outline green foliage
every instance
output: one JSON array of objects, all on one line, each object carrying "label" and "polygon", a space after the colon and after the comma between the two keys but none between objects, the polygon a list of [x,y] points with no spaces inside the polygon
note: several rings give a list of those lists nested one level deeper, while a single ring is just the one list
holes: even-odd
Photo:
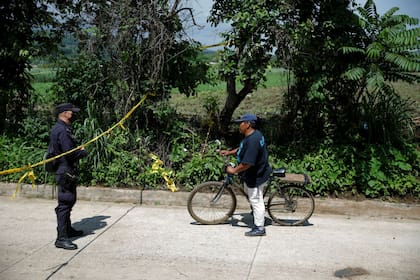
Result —
[{"label": "green foliage", "polygon": [[292,154],[280,160],[278,159],[279,155],[274,154],[274,158],[272,158],[273,166],[278,167],[285,166],[288,172],[295,173],[305,173],[310,175],[313,183],[307,187],[316,194],[323,195],[341,195],[346,193],[361,194],[371,198],[384,197],[420,197],[419,178],[419,167],[420,153],[412,146],[408,145],[398,149],[389,146],[369,145],[370,146],[356,148],[349,146],[339,146],[335,147],[323,146],[313,152],[305,154],[301,157]]},{"label": "green foliage", "polygon": [[[364,154],[360,155],[361,160],[358,166],[358,172],[360,175],[358,183],[360,187],[359,191],[370,197],[397,196],[405,196],[407,195],[416,196],[420,195],[418,186],[419,182],[418,178],[419,174],[418,164],[420,159],[419,153],[415,151],[414,147],[407,147],[407,151],[401,151],[395,148],[389,147],[368,146]],[[415,170],[414,166],[417,166]]]},{"label": "green foliage", "polygon": [[[225,41],[230,43],[221,52],[221,62],[219,66],[219,77],[226,82],[226,90],[227,98],[224,107],[221,111],[219,119],[221,133],[227,130],[227,123],[231,120],[233,113],[245,97],[252,92],[256,90],[258,86],[263,84],[266,79],[265,73],[270,62],[275,41],[277,21],[279,17],[279,8],[277,3],[272,2],[249,0],[236,0],[234,1],[215,1],[211,11],[211,15],[209,21],[216,26],[222,23],[228,23],[232,26],[230,30],[222,34]],[[237,90],[236,85],[236,81],[240,81],[241,87]]]},{"label": "green foliage", "polygon": [[[1,3],[0,16],[3,37],[0,41],[0,133],[15,134],[20,126],[20,124],[27,115],[27,110],[31,108],[29,100],[32,93],[31,82],[32,76],[30,75],[31,65],[31,61],[38,56],[49,54],[53,54],[60,39],[60,33],[63,22],[58,19],[53,13],[59,13],[61,6],[54,6],[55,1],[37,1],[33,0],[23,1],[6,0]],[[65,6],[67,1],[61,2]]]},{"label": "green foliage", "polygon": [[[287,138],[293,133],[314,135],[306,142],[293,142],[295,146],[272,148],[270,156],[274,166],[286,166],[289,172],[309,173],[314,183],[310,187],[315,194],[324,195],[352,192],[372,197],[401,196],[420,197],[419,171],[420,157],[414,146],[406,145],[410,141],[405,132],[410,130],[410,111],[405,103],[387,83],[398,80],[419,81],[413,71],[419,71],[418,46],[419,28],[406,29],[419,21],[402,15],[395,15],[396,9],[392,9],[380,17],[371,1],[360,11],[360,18],[348,11],[349,0],[336,1],[332,7],[331,1],[284,1],[281,6],[277,1],[233,1],[215,1],[211,23],[231,22],[233,31],[224,35],[230,44],[221,54],[219,74],[227,83],[231,93],[244,96],[266,82],[276,80],[275,86],[289,86],[289,75],[266,72],[274,46],[282,65],[293,70],[294,86],[287,96],[285,110],[291,117],[284,122],[295,125],[291,131],[281,125],[268,123],[273,144],[280,129]],[[21,137],[0,136],[0,170],[19,167],[40,161],[45,153],[49,129],[52,125],[54,105],[60,102],[72,102],[83,108],[78,122],[74,123],[76,138],[84,142],[100,134],[123,116],[145,93],[152,91],[157,93],[128,120],[126,130],[119,128],[88,146],[88,157],[81,161],[81,183],[85,185],[102,185],[120,187],[140,186],[153,189],[161,188],[165,183],[161,175],[153,170],[149,152],[155,153],[162,160],[164,169],[175,176],[177,186],[186,191],[198,183],[208,180],[218,180],[223,174],[223,160],[216,152],[218,145],[209,141],[212,116],[219,114],[222,97],[214,95],[207,96],[194,114],[205,114],[207,123],[191,123],[179,117],[179,106],[175,109],[166,102],[174,88],[187,95],[194,95],[197,85],[213,77],[216,67],[210,73],[199,57],[199,46],[182,41],[180,15],[170,14],[168,1],[127,3],[123,1],[111,3],[79,3],[89,16],[76,18],[82,20],[93,19],[91,28],[82,30],[76,44],[87,52],[72,55],[72,59],[60,62],[54,92],[36,85],[36,94],[25,96],[30,91],[15,91],[18,81],[12,80],[10,95],[2,95],[0,105],[4,106],[4,96],[21,114],[23,109],[30,113],[31,118],[12,113],[6,117],[19,120],[19,129],[12,130]],[[18,73],[25,81],[18,86],[27,87],[29,63],[32,54],[26,46],[1,51],[1,58],[16,58],[19,64]],[[37,183],[53,182],[52,176],[43,176],[42,168],[36,168]],[[50,82],[52,76],[32,71],[37,82]],[[22,174],[5,175],[2,180],[17,182]],[[368,130],[360,130],[362,120],[366,122]],[[117,7],[121,13],[116,16],[110,12]],[[252,98],[247,106],[258,107]],[[221,90],[214,85],[206,91]],[[347,145],[338,144],[345,137]],[[12,37],[1,43],[10,43]],[[277,110],[274,119],[280,119]]]},{"label": "green foliage", "polygon": [[[165,68],[165,78],[172,87],[178,88],[180,92],[188,96],[196,94],[196,89],[198,85],[207,81],[207,73],[209,66],[204,61],[201,55],[201,49],[197,46],[191,45],[186,41],[176,44],[170,51],[168,55],[172,58],[168,59],[168,64]],[[177,54],[182,49],[182,55]]]},{"label": "green foliage", "polygon": [[410,138],[406,136],[414,135],[413,134],[411,115],[411,101],[403,99],[398,95],[395,92],[394,88],[385,84],[376,93],[372,93],[368,96],[366,95],[361,98],[361,106],[363,114],[363,118],[367,125],[366,133],[367,131],[366,139],[368,143],[386,143],[390,145],[398,146],[405,142]]},{"label": "green foliage", "polygon": [[[353,121],[352,97],[357,85],[345,81],[340,76],[351,59],[337,54],[337,50],[348,43],[359,40],[359,34],[361,30],[358,25],[357,17],[353,14],[349,7],[352,1],[343,0],[335,2],[320,0],[318,1],[286,1],[289,6],[282,15],[284,24],[278,25],[283,35],[279,43],[281,51],[277,52],[279,59],[287,62],[294,75],[294,82],[285,97],[285,102],[282,109],[286,115],[285,125],[290,133],[290,138],[300,142],[304,139],[310,142],[323,142],[325,138],[342,140],[346,130],[351,126],[346,122]],[[360,76],[360,71],[352,71],[349,75]],[[346,53],[353,50],[349,48],[345,48]]]},{"label": "green foliage", "polygon": [[[27,166],[35,163],[42,160],[43,156],[46,151],[46,147],[38,147],[39,143],[26,140],[19,138],[11,138],[4,135],[0,135],[0,147],[2,147],[0,150],[0,171]],[[17,182],[23,174],[23,172],[1,176],[1,181],[12,182]],[[38,174],[37,182],[43,182],[43,177]],[[37,167],[35,173],[43,171],[42,167]]]},{"label": "green foliage", "polygon": [[316,194],[323,195],[333,194],[338,195],[352,190],[355,183],[356,172],[355,167],[354,149],[350,147],[343,147],[331,148],[327,146],[321,146],[319,149],[311,153],[304,155],[302,158],[293,156],[289,158],[278,161],[273,160],[274,162],[273,166],[278,167],[285,166],[288,173],[305,173],[310,175],[313,183],[307,187]]},{"label": "green foliage", "polygon": [[130,149],[130,140],[131,138],[129,132],[125,130],[121,130],[117,128],[108,136],[98,141],[96,145],[91,147],[88,151],[88,157],[82,161],[81,168],[81,176],[84,182],[88,180],[89,184],[95,185],[98,184],[103,184],[109,186],[136,186],[138,183],[142,166],[142,155],[136,150]]},{"label": "green foliage", "polygon": [[46,67],[39,67],[39,66],[36,68],[32,68],[31,73],[31,74],[33,77],[33,82],[36,83],[49,83],[54,81],[55,79],[55,71],[50,68]]},{"label": "green foliage", "polygon": [[196,151],[191,154],[188,159],[184,161],[182,168],[176,172],[176,177],[177,181],[183,186],[185,190],[190,190],[196,185],[202,182],[210,180],[219,180],[223,174],[224,162],[223,158],[217,154],[216,150],[219,146],[215,143],[211,143],[206,147],[205,151]]},{"label": "green foliage", "polygon": [[[363,38],[364,43],[361,42],[354,46],[343,47],[339,49],[345,54],[356,54],[361,55],[353,67],[365,69],[363,77],[348,75],[349,79],[361,81],[366,78],[366,83],[373,91],[382,88],[384,80],[394,81],[399,79],[410,82],[415,81],[419,81],[419,77],[414,73],[420,71],[420,65],[418,49],[419,47],[418,37],[420,36],[420,27],[415,27],[408,29],[411,26],[416,26],[420,20],[406,15],[394,15],[399,9],[395,7],[391,9],[381,16],[377,13],[374,1],[368,0],[364,6],[357,9],[360,15],[360,26],[364,29]],[[348,72],[353,70],[351,67]]]},{"label": "green foliage", "polygon": [[399,80],[410,82],[420,81],[416,72],[420,69],[420,58],[418,50],[419,44],[420,28],[406,29],[410,26],[418,24],[418,19],[411,18],[405,15],[395,15],[399,8],[392,8],[382,16],[377,13],[374,1],[368,0],[364,6],[357,9],[360,15],[360,25],[363,30],[362,37],[363,43],[359,42],[352,46],[339,48],[344,55],[353,58],[347,70],[343,73],[342,77],[358,84],[359,88],[353,98],[353,111],[360,115],[355,118],[361,118],[368,123],[368,143],[386,143],[397,146],[405,141],[405,136],[412,131],[410,102],[401,99],[390,82]]}]

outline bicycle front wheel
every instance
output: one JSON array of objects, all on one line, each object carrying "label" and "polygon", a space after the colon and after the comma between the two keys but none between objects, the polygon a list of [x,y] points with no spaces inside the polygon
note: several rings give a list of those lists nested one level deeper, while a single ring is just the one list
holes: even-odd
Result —
[{"label": "bicycle front wheel", "polygon": [[223,182],[210,181],[201,184],[194,188],[192,192],[190,193],[187,204],[189,213],[193,219],[202,224],[218,224],[226,222],[233,214],[236,208],[236,196],[230,187],[223,187]]},{"label": "bicycle front wheel", "polygon": [[272,194],[269,199],[268,204],[268,211],[271,218],[277,223],[281,225],[290,226],[302,225],[310,218],[313,213],[315,205],[313,197],[310,192],[299,186],[290,185],[281,188]]}]

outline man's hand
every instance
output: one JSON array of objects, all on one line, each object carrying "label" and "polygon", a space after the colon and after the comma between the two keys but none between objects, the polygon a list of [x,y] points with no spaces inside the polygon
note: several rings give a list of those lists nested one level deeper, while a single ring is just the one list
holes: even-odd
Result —
[{"label": "man's hand", "polygon": [[219,153],[221,156],[226,156],[230,155],[230,151],[228,150],[220,150]]},{"label": "man's hand", "polygon": [[235,173],[235,168],[231,166],[227,166],[226,169],[226,173],[231,174],[235,174],[236,172]]},{"label": "man's hand", "polygon": [[232,155],[237,153],[238,148],[231,150],[221,150],[220,149],[219,154],[223,156],[227,156]]}]

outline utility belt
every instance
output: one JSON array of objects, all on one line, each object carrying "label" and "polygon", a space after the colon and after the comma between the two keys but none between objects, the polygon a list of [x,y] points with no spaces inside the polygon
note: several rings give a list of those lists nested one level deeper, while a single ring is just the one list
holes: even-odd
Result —
[{"label": "utility belt", "polygon": [[79,182],[79,177],[76,172],[69,171],[61,174],[57,174],[56,178],[58,185],[60,185],[63,191],[68,191],[73,192],[77,186]]}]

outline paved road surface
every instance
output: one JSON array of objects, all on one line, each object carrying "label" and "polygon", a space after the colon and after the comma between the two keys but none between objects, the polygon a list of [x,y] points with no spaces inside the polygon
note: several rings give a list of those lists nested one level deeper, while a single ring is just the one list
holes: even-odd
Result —
[{"label": "paved road surface", "polygon": [[54,210],[56,204],[55,200],[19,198],[13,201],[7,196],[0,197],[0,280],[25,279],[184,279],[305,279],[338,279],[339,275],[363,274],[350,279],[420,279],[420,219],[412,219],[360,216],[314,214],[308,226],[296,227],[267,226],[267,236],[252,238],[243,236],[251,219],[248,213],[236,212],[234,225],[230,224],[207,226],[194,224],[184,207],[157,207],[126,203],[78,201],[72,213],[73,225],[89,234],[73,241],[80,247],[73,252],[54,248],[56,220]]}]

